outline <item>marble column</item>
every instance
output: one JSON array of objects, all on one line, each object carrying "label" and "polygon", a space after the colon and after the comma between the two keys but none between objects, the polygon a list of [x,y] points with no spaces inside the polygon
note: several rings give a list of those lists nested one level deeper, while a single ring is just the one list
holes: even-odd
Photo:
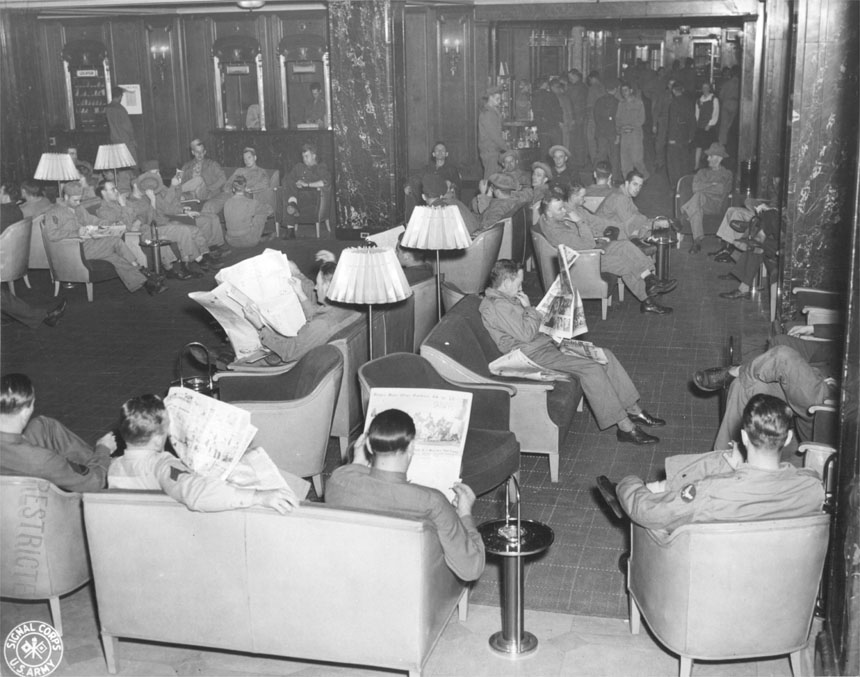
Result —
[{"label": "marble column", "polygon": [[857,169],[857,132],[858,45],[860,41],[860,3],[850,0],[801,0],[798,4],[797,42],[795,51],[792,105],[788,146],[788,170],[786,178],[781,247],[781,318],[789,317],[791,309],[790,287],[799,285],[842,291],[848,289],[853,213],[853,192]]},{"label": "marble column", "polygon": [[332,0],[328,4],[328,14],[331,57],[332,118],[335,147],[335,177],[339,229],[378,230],[395,225],[398,203],[402,202],[396,179],[405,147],[397,134],[406,83],[395,77],[397,70],[396,50],[402,38],[403,3],[390,0]]}]

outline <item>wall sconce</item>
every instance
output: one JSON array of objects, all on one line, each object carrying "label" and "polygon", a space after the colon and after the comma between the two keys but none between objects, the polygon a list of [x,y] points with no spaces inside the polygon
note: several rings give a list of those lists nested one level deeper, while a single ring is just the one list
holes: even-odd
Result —
[{"label": "wall sconce", "polygon": [[153,44],[150,48],[151,56],[154,66],[158,72],[162,81],[165,79],[165,74],[169,67],[168,62],[168,57],[170,50],[169,46],[166,44],[157,45]]},{"label": "wall sconce", "polygon": [[443,42],[444,55],[445,55],[447,67],[452,77],[456,76],[460,66],[461,58],[460,50],[461,44],[460,39],[450,40],[446,38]]},{"label": "wall sconce", "polygon": [[679,28],[679,33],[682,35],[689,35],[692,28],[688,25],[680,25]]}]

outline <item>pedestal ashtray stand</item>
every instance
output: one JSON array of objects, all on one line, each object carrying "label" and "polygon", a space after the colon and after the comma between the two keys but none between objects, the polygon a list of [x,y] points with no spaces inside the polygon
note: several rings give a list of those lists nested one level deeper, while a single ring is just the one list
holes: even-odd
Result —
[{"label": "pedestal ashtray stand", "polygon": [[[493,634],[488,641],[492,651],[511,658],[515,658],[529,654],[537,648],[538,640],[533,634],[524,630],[524,558],[545,551],[554,541],[554,534],[550,526],[531,520],[521,520],[520,508],[521,504],[519,486],[515,476],[510,476],[506,493],[506,519],[486,522],[478,527],[488,553],[504,557],[502,576],[502,630]],[[516,521],[511,520],[510,489],[512,482],[516,492]]]}]

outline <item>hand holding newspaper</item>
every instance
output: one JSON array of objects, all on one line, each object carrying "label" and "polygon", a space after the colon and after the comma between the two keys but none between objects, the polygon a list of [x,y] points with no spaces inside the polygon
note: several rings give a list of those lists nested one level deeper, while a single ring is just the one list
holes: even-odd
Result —
[{"label": "hand holding newspaper", "polygon": [[570,268],[579,257],[579,252],[563,244],[558,246],[560,273],[537,307],[537,311],[542,314],[543,320],[540,331],[548,335],[556,342],[566,339],[570,339],[588,331],[581,299],[578,291],[572,283],[570,275]]}]

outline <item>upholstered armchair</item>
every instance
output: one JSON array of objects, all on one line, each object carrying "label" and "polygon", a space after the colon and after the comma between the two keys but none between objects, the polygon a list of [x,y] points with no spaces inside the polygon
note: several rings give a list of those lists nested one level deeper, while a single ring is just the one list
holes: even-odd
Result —
[{"label": "upholstered armchair", "polygon": [[684,525],[666,536],[632,524],[630,557],[628,563],[628,584],[631,632],[638,635],[641,619],[645,620],[655,638],[668,649],[680,657],[680,677],[689,677],[694,659],[718,661],[789,655],[795,677],[801,674],[801,652],[807,646],[816,597],[828,542],[829,515],[822,514],[814,516],[757,522],[692,524]]},{"label": "upholstered armchair", "polygon": [[[680,208],[693,197],[693,184],[694,174],[689,174],[680,178],[676,186],[674,198],[674,213],[676,221],[679,225],[682,233],[691,235],[690,221]],[[717,212],[704,214],[703,221],[703,230],[706,235],[715,234],[719,228],[721,222],[728,208],[732,203],[732,192],[730,191],[723,199]]]},{"label": "upholstered armchair", "polygon": [[[582,299],[600,299],[602,320],[606,320],[608,308],[612,302],[611,290],[617,280],[619,301],[623,301],[624,288],[621,278],[601,271],[601,257],[603,253],[602,249],[579,250],[580,255],[570,270],[572,284],[577,288]],[[531,234],[541,283],[545,291],[549,289],[559,272],[559,268],[557,248],[551,245],[538,228],[532,227]]]},{"label": "upholstered armchair", "polygon": [[494,264],[498,259],[504,231],[504,221],[499,221],[488,228],[479,232],[467,249],[462,250],[442,251],[440,255],[440,272],[444,277],[445,281],[455,286],[464,293],[480,293],[487,287],[490,272]]},{"label": "upholstered armchair", "polygon": [[502,220],[503,226],[503,234],[499,252],[497,258],[511,259],[523,265],[526,263],[529,220],[527,210],[530,210],[530,205],[523,205],[510,216]]},{"label": "upholstered armchair", "polygon": [[62,635],[63,630],[59,598],[81,587],[91,579],[91,573],[84,531],[81,494],[62,491],[46,480],[32,477],[0,475],[0,577],[0,595],[13,599],[34,600],[48,599],[54,628]]},{"label": "upholstered armchair", "polygon": [[278,467],[300,477],[311,477],[318,497],[323,497],[322,475],[332,424],[332,420],[343,375],[343,357],[337,348],[327,344],[311,349],[288,371],[275,375],[220,373],[218,380],[221,399],[251,412],[251,423],[259,429],[252,444],[263,447]]},{"label": "upholstered armchair", "polygon": [[110,263],[98,260],[88,261],[83,252],[83,240],[79,238],[70,238],[54,241],[48,239],[42,223],[42,238],[54,287],[54,296],[58,296],[61,283],[85,283],[87,298],[89,302],[93,302],[93,283],[118,277],[116,271]]},{"label": "upholstered armchair", "polygon": [[510,401],[508,392],[503,388],[496,386],[463,385],[452,382],[442,377],[427,360],[420,356],[409,353],[396,353],[368,362],[361,366],[358,373],[361,389],[362,403],[366,412],[370,391],[373,387],[388,388],[428,388],[470,392],[473,396],[470,420],[462,461],[461,476],[463,482],[472,488],[476,495],[484,494],[499,486],[511,475],[519,471],[520,446],[509,426]]},{"label": "upholstered armchair", "polygon": [[15,295],[14,281],[23,278],[26,285],[30,289],[30,284],[27,273],[28,269],[30,242],[32,226],[32,217],[27,217],[22,220],[12,224],[0,234],[0,283],[7,282],[12,295]]}]

